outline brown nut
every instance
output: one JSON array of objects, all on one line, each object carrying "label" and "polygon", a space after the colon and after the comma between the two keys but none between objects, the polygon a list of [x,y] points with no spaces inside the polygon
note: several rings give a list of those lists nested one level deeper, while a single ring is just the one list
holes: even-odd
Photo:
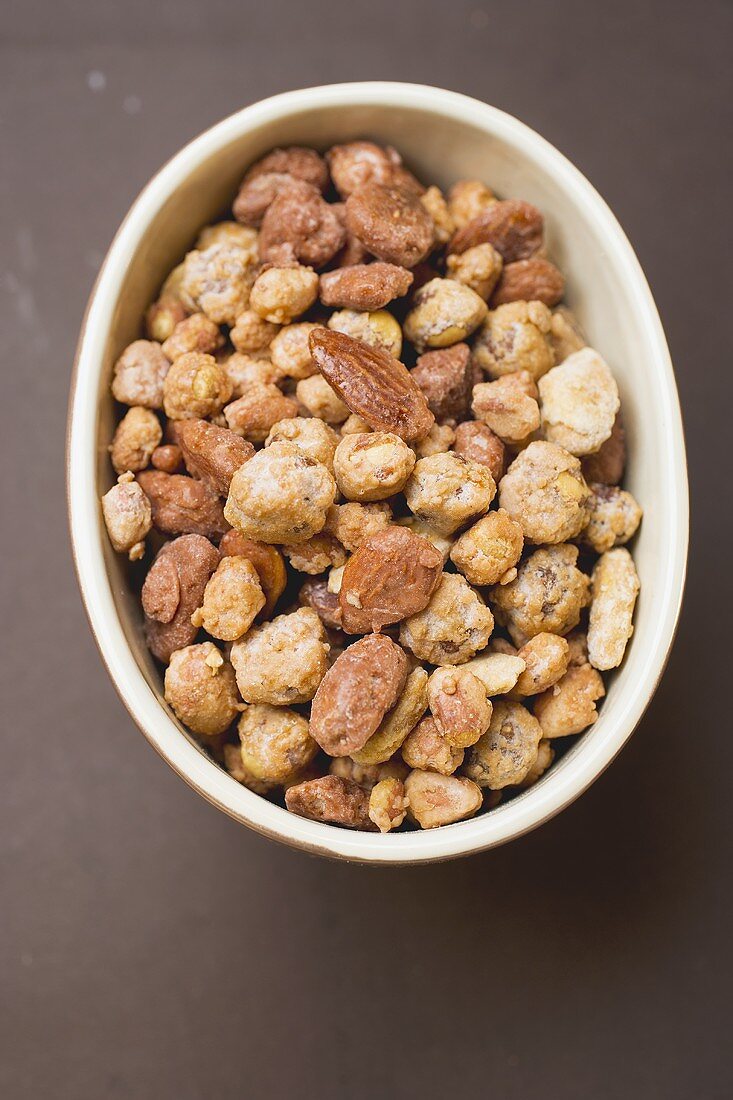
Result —
[{"label": "brown nut", "polygon": [[480,244],[489,243],[502,255],[505,264],[523,260],[537,252],[543,246],[544,220],[540,211],[530,203],[515,199],[492,202],[471,221],[456,232],[449,244],[448,249],[449,254],[460,254]]},{"label": "brown nut", "polygon": [[458,665],[468,660],[485,647],[492,632],[494,623],[493,615],[478,593],[468,585],[464,578],[456,574],[444,573],[426,608],[403,622],[400,631],[400,640],[418,659],[437,665]]},{"label": "brown nut", "polygon": [[295,178],[288,173],[271,171],[243,181],[232,207],[233,213],[238,222],[249,227],[259,227],[268,209],[278,195],[295,184]]},{"label": "brown nut", "polygon": [[475,373],[470,358],[470,349],[466,343],[457,343],[450,347],[427,352],[418,358],[416,367],[411,371],[411,376],[425,395],[430,409],[437,421],[464,419],[468,412]]},{"label": "brown nut", "polygon": [[492,711],[492,704],[488,699],[483,683],[465,667],[438,668],[430,677],[428,684],[428,699],[431,713],[441,734],[451,746],[464,749],[474,744],[488,729]]},{"label": "brown nut", "polygon": [[156,469],[170,474],[177,473],[182,473],[184,469],[183,456],[180,447],[176,444],[164,444],[156,447],[151,457],[151,465]]},{"label": "brown nut", "polygon": [[452,775],[464,761],[464,750],[449,743],[440,731],[433,717],[427,715],[418,723],[405,740],[401,749],[402,758],[411,769],[436,772],[443,775]]},{"label": "brown nut", "polygon": [[481,807],[483,799],[480,788],[469,779],[450,775],[444,775],[433,772],[413,770],[405,781],[406,795],[409,801],[408,813],[410,818],[424,829],[447,825],[471,817]]},{"label": "brown nut", "polygon": [[602,678],[596,669],[587,664],[580,667],[570,667],[563,677],[535,700],[535,715],[540,724],[544,738],[564,737],[581,733],[597,720],[596,702],[606,694]]},{"label": "brown nut", "polygon": [[469,461],[479,463],[488,467],[497,485],[503,476],[505,465],[505,446],[496,434],[486,425],[478,421],[465,421],[457,426],[453,448],[455,453]]},{"label": "brown nut", "polygon": [[297,417],[298,406],[296,401],[284,395],[276,385],[253,383],[245,394],[224,408],[224,415],[231,431],[244,437],[254,443],[260,443],[265,441],[274,425],[285,419]]},{"label": "brown nut", "polygon": [[513,374],[505,375],[492,382],[480,383],[473,388],[472,409],[475,417],[486,424],[507,445],[520,445],[540,427],[540,413],[537,389],[529,372],[520,371]]},{"label": "brown nut", "polygon": [[154,527],[166,535],[199,534],[217,541],[227,529],[227,523],[224,518],[221,501],[216,493],[207,483],[182,475],[170,475],[158,470],[144,470],[137,475],[138,482],[151,503]]},{"label": "brown nut", "polygon": [[523,697],[539,694],[545,691],[558,681],[567,671],[569,660],[569,645],[565,638],[550,633],[542,632],[532,638],[518,651],[518,655],[525,663],[525,669],[518,678],[513,692],[517,695]]},{"label": "brown nut", "polygon": [[588,483],[594,482],[610,485],[617,485],[622,480],[625,468],[626,455],[625,433],[620,410],[616,415],[610,437],[604,441],[595,453],[584,455],[581,461],[583,474]]},{"label": "brown nut", "polygon": [[355,141],[346,144],[333,146],[326,154],[326,158],[334,185],[342,199],[346,199],[354,191],[370,182],[386,184],[392,181],[396,169],[401,166],[401,157],[392,147],[383,147],[368,141]]},{"label": "brown nut", "polygon": [[625,548],[617,548],[602,554],[594,568],[592,578],[592,596],[587,639],[589,660],[594,667],[605,671],[619,666],[623,659],[627,644],[633,632],[633,613],[640,585],[633,560]]},{"label": "brown nut", "polygon": [[206,586],[201,607],[196,610],[192,616],[193,625],[201,627],[214,638],[224,641],[235,641],[247,631],[265,604],[265,596],[259,581],[259,576],[252,562],[244,556],[226,555],[222,559]]},{"label": "brown nut", "polygon": [[325,191],[329,178],[328,169],[324,158],[312,148],[294,145],[286,147],[273,149],[250,166],[243,180],[248,181],[269,173],[282,173],[315,186],[321,191]]},{"label": "brown nut", "polygon": [[341,333],[320,327],[311,333],[309,339],[312,355],[323,376],[343,400],[351,412],[360,415],[376,430],[393,432],[408,443],[423,438],[435,421],[423,394],[405,367],[388,353],[380,351]]},{"label": "brown nut", "polygon": [[425,539],[402,527],[392,526],[366,539],[345,565],[339,596],[343,628],[349,634],[380,631],[384,627],[423,610],[440,580],[442,569],[442,555]]},{"label": "brown nut", "polygon": [[506,263],[493,292],[491,300],[492,308],[518,301],[539,301],[550,307],[557,305],[563,298],[565,287],[564,277],[557,267],[545,258],[537,256],[514,263]]},{"label": "brown nut", "polygon": [[403,186],[393,186],[370,182],[355,191],[347,198],[345,216],[347,229],[357,237],[374,256],[383,261],[411,269],[431,252],[434,239],[434,222],[414,192]]},{"label": "brown nut", "polygon": [[543,736],[543,730],[536,718],[521,704],[501,699],[495,702],[488,730],[478,742],[469,749],[463,771],[481,787],[497,790],[516,785],[524,780],[537,759],[539,743]]},{"label": "brown nut", "polygon": [[144,541],[152,525],[152,512],[150,502],[140,486],[136,483],[131,471],[120,475],[117,483],[111,487],[101,500],[103,516],[112,547],[119,553],[127,552],[131,561],[137,560],[143,556],[145,551]]},{"label": "brown nut", "polygon": [[379,501],[394,495],[403,489],[415,465],[415,452],[397,435],[390,432],[375,431],[361,434],[348,435],[342,438],[335,451],[333,465],[334,473],[339,489],[347,499],[365,502]]},{"label": "brown nut", "polygon": [[251,628],[246,635],[233,643],[230,654],[241,696],[247,703],[264,703],[274,706],[282,706],[307,702],[312,699],[328,667],[329,646],[322,623],[313,609],[302,607],[297,610]]},{"label": "brown nut", "polygon": [[511,581],[516,575],[515,566],[521,556],[524,540],[521,526],[503,508],[488,513],[456,540],[451,550],[450,558],[471,584],[480,585],[489,585]]},{"label": "brown nut", "polygon": [[221,496],[226,496],[233,476],[237,469],[255,453],[253,446],[233,432],[200,419],[178,421],[176,435],[188,473],[204,481]]},{"label": "brown nut", "polygon": [[383,834],[399,827],[404,821],[409,801],[406,796],[404,784],[401,779],[388,777],[376,783],[370,792],[368,814],[370,819]]},{"label": "brown nut", "polygon": [[323,678],[313,700],[311,712],[311,733],[324,751],[333,756],[345,756],[361,749],[378,727],[384,716],[395,703],[405,684],[408,667],[407,657],[402,649],[385,636],[373,634],[359,640],[342,653]]},{"label": "brown nut", "polygon": [[179,719],[194,733],[206,736],[215,736],[222,733],[229,727],[236,716],[240,705],[232,668],[214,644],[208,641],[198,645],[191,645],[177,650],[171,654],[170,662],[164,676],[164,697]]},{"label": "brown nut", "polygon": [[374,830],[375,828],[369,817],[369,793],[353,781],[333,775],[326,775],[288,788],[284,797],[288,811],[312,820],[363,830]]},{"label": "brown nut", "polygon": [[424,713],[428,704],[427,691],[428,673],[419,666],[413,670],[407,678],[403,691],[395,706],[385,715],[377,729],[360,750],[355,751],[352,755],[353,760],[360,765],[386,764],[393,757]]},{"label": "brown nut", "polygon": [[219,413],[232,394],[232,385],[226,373],[211,355],[193,352],[179,356],[171,366],[165,378],[163,386],[163,400],[166,417],[175,420],[207,418]]},{"label": "brown nut", "polygon": [[165,342],[162,349],[167,358],[172,362],[181,355],[192,352],[211,354],[224,344],[224,339],[218,326],[203,313],[195,313],[178,323],[173,332]]},{"label": "brown nut", "polygon": [[299,593],[299,601],[302,605],[311,607],[315,610],[325,627],[331,630],[339,630],[341,626],[341,614],[338,593],[330,592],[327,579],[313,578],[305,582]]},{"label": "brown nut", "polygon": [[132,406],[140,406],[150,409],[158,409],[163,407],[163,388],[164,380],[170,368],[170,362],[163,353],[161,345],[153,341],[138,340],[128,346],[115,364],[113,381],[111,386],[112,394],[117,401]]},{"label": "brown nut", "polygon": [[153,411],[140,406],[136,406],[129,409],[116,428],[110,450],[112,465],[118,474],[127,471],[137,472],[147,467],[155,450],[162,439],[162,430],[159,420]]},{"label": "brown nut", "polygon": [[302,181],[294,181],[279,192],[267,208],[263,218],[258,241],[260,261],[280,264],[295,261],[317,268],[325,266],[345,243],[346,233],[342,222],[329,204],[324,201],[318,189]]},{"label": "brown nut", "polygon": [[307,768],[317,753],[318,747],[310,735],[307,719],[288,708],[271,706],[266,704],[256,704],[245,707],[238,723],[238,730],[242,763],[246,772],[268,788],[288,784]]},{"label": "brown nut", "polygon": [[183,536],[165,544],[158,553],[148,573],[142,588],[142,604],[146,619],[145,628],[148,647],[157,659],[167,664],[173,652],[190,645],[194,640],[199,629],[191,623],[191,616],[201,603],[207,582],[219,563],[219,555],[215,547],[203,536],[193,534]]},{"label": "brown nut", "polygon": [[255,567],[266,601],[259,618],[269,619],[277,602],[285,589],[287,578],[286,568],[281,552],[274,546],[245,538],[239,531],[231,530],[225,533],[219,546],[219,551],[222,557],[233,555],[246,557]]},{"label": "brown nut", "polygon": [[364,311],[373,311],[381,309],[395,299],[403,297],[408,291],[413,281],[412,273],[406,269],[389,263],[375,262],[371,264],[359,264],[327,272],[319,277],[319,297],[324,306],[339,308],[347,308]]}]

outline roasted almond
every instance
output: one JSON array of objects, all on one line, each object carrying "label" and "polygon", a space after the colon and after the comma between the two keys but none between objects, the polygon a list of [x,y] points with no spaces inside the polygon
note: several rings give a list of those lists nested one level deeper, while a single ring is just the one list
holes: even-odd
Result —
[{"label": "roasted almond", "polygon": [[412,273],[405,268],[389,263],[375,262],[370,264],[357,264],[324,273],[320,277],[319,297],[324,306],[355,309],[362,311],[378,311],[395,299],[403,297],[413,283]]},{"label": "roasted almond", "polygon": [[434,221],[413,190],[403,186],[392,186],[371,182],[355,190],[347,199],[345,217],[347,229],[361,241],[371,254],[386,262],[410,268],[426,258],[434,246]]},{"label": "roasted almond", "polygon": [[449,254],[459,254],[480,244],[489,243],[501,254],[505,263],[526,259],[538,251],[543,242],[544,220],[540,211],[531,204],[522,200],[512,199],[492,203],[470,222],[455,233],[448,246]]},{"label": "roasted almond", "polygon": [[557,267],[544,257],[532,257],[522,260],[506,264],[494,291],[491,301],[491,308],[517,301],[539,301],[550,307],[557,305],[564,295],[564,277]]},{"label": "roasted almond", "polygon": [[435,421],[424,395],[402,363],[386,352],[339,332],[324,328],[317,328],[310,333],[309,342],[312,356],[322,375],[352,412],[360,416],[375,430],[393,432],[409,443],[424,438]]},{"label": "roasted almond", "polygon": [[236,470],[256,452],[253,445],[235,433],[202,419],[177,421],[176,435],[189,474],[204,480],[221,496],[227,496],[232,476]]},{"label": "roasted almond", "polygon": [[289,811],[303,817],[313,820],[363,830],[375,831],[375,827],[369,817],[369,793],[352,780],[333,775],[328,775],[291,786],[286,790],[285,797],[286,805]]}]

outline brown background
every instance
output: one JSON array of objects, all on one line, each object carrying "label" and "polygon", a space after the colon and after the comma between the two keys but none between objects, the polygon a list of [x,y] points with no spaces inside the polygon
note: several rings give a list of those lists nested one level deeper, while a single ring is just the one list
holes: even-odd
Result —
[{"label": "brown background", "polygon": [[[1,397],[4,654],[0,666],[4,701],[0,851],[2,874],[0,1094],[5,1098],[157,1098],[485,1096],[581,1098],[727,1096],[732,1082],[727,993],[731,958],[730,806],[733,799],[730,706],[730,356],[731,6],[727,3],[626,2],[314,2],[5,0],[0,76],[2,87]],[[318,861],[257,838],[198,799],[151,751],[119,703],[98,658],[80,606],[66,541],[62,456],[66,398],[74,344],[87,294],[112,233],[141,185],[185,140],[244,104],[289,87],[360,78],[400,78],[458,89],[509,110],[546,135],[598,185],[631,237],[656,295],[676,364],[689,444],[694,532],[685,611],[668,673],[638,733],[608,773],[563,816],[512,846],[457,863],[419,869],[367,869]]]}]

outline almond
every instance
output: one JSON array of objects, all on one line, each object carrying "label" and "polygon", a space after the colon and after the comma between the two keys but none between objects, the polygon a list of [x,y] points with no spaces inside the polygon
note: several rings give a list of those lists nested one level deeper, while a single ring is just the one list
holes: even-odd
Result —
[{"label": "almond", "polygon": [[300,816],[313,820],[357,829],[374,831],[375,827],[368,816],[370,794],[352,780],[333,775],[328,775],[291,786],[286,790],[285,799],[288,810]]},{"label": "almond", "polygon": [[480,244],[489,243],[500,253],[505,263],[526,259],[538,251],[543,241],[544,220],[540,211],[529,202],[513,199],[493,203],[466,225],[455,233],[448,247],[449,254],[460,254]]},{"label": "almond", "polygon": [[177,422],[176,437],[189,473],[205,481],[221,496],[227,496],[232,476],[236,470],[255,453],[254,446],[235,433],[203,420],[197,419]]},{"label": "almond", "polygon": [[433,219],[413,191],[403,186],[392,186],[371,182],[355,190],[347,199],[345,217],[347,229],[357,237],[374,256],[386,262],[410,268],[426,258],[432,249],[434,241],[434,226]]},{"label": "almond", "polygon": [[319,297],[324,306],[355,309],[362,311],[375,311],[381,309],[395,299],[403,297],[413,283],[412,273],[405,268],[389,263],[376,262],[369,264],[357,264],[324,273],[320,277]]},{"label": "almond", "polygon": [[413,533],[406,527],[391,526],[366,539],[349,560],[345,568],[339,597],[343,628],[348,633],[378,632],[384,627],[425,609],[440,579],[443,561],[441,553],[426,539]]},{"label": "almond", "polygon": [[309,339],[311,353],[321,373],[351,411],[360,416],[375,430],[393,432],[407,442],[417,441],[425,437],[435,421],[424,395],[402,363],[386,352],[368,345],[345,334],[324,328],[312,330]]},{"label": "almond", "polygon": [[539,301],[550,307],[557,305],[562,299],[564,292],[564,277],[555,265],[541,257],[533,257],[505,265],[491,300],[491,308],[517,301]]}]

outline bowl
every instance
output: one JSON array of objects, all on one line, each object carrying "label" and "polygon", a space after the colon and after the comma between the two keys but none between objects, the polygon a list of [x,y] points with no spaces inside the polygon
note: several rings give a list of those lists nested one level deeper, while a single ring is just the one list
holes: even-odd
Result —
[{"label": "bowl", "polygon": [[[355,861],[409,864],[443,860],[491,848],[528,832],[570,804],[605,770],[635,729],[659,682],[673,639],[683,592],[688,540],[688,498],[684,441],[673,370],[657,310],[635,254],[610,209],[580,172],[548,142],[511,116],[468,97],[432,87],[382,82],[335,85],[288,92],[247,107],[201,134],[163,167],[137,198],[113,241],[90,298],[79,339],[69,412],[67,477],[70,524],[77,574],[89,620],[107,669],[129,713],[152,745],[179,775],[211,803],[261,834],[313,853]],[[295,143],[321,147],[365,136],[396,147],[420,177],[445,187],[461,176],[485,179],[501,196],[525,198],[545,214],[548,249],[567,277],[567,299],[593,344],[607,359],[619,383],[629,446],[628,487],[646,510],[633,555],[642,582],[634,632],[624,663],[611,678],[598,721],[536,785],[485,815],[434,830],[381,835],[355,832],[300,818],[245,789],[208,757],[176,719],[162,697],[162,678],[145,646],[139,600],[129,584],[128,564],[109,548],[98,500],[113,481],[106,448],[115,426],[115,408],[109,390],[113,364],[124,346],[139,336],[140,317],[168,272],[191,246],[200,227],[224,215],[247,165],[273,146]]]}]

